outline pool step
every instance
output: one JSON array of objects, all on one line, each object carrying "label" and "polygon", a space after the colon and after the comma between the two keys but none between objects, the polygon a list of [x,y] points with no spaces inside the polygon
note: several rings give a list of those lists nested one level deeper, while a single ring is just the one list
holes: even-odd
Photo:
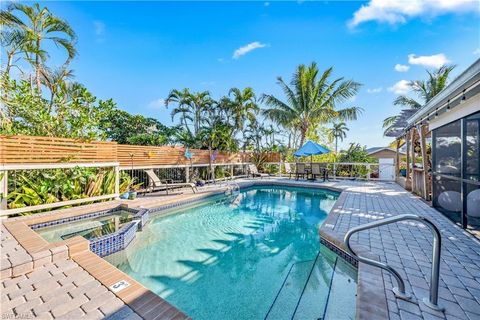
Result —
[{"label": "pool step", "polygon": [[314,264],[314,260],[304,261],[293,264],[280,289],[275,300],[272,305],[265,319],[268,320],[274,320],[291,319],[294,314],[295,310],[311,271]]},{"label": "pool step", "polygon": [[314,266],[307,282],[292,319],[298,320],[311,319],[311,320],[318,319],[323,319],[329,297],[332,281],[334,274],[334,269],[338,258],[336,256],[333,261],[327,258],[322,259],[322,255],[320,255],[316,262],[315,266]]},{"label": "pool step", "polygon": [[270,309],[265,318],[267,320],[280,319],[323,319],[324,317],[329,296],[337,257],[333,253],[321,251],[314,260],[298,262],[293,264],[282,285]]},{"label": "pool step", "polygon": [[327,320],[338,319],[355,319],[355,308],[352,304],[352,301],[355,301],[356,289],[356,269],[342,259],[338,258],[335,269],[335,271],[330,289],[330,294],[323,319]]}]

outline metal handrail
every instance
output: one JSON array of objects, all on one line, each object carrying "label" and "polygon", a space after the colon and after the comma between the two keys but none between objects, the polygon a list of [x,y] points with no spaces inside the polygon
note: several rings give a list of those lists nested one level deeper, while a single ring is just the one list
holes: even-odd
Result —
[{"label": "metal handrail", "polygon": [[226,189],[225,193],[226,195],[229,191],[231,195],[232,193],[233,195],[234,191],[240,191],[240,185],[238,183],[234,182],[229,182],[231,183],[226,183],[224,184]]},{"label": "metal handrail", "polygon": [[383,219],[379,221],[371,222],[351,229],[345,234],[344,241],[348,252],[352,255],[359,261],[385,270],[391,273],[397,281],[397,287],[393,287],[393,291],[398,298],[407,300],[411,298],[405,291],[405,285],[401,276],[397,271],[387,264],[357,255],[350,245],[350,239],[352,235],[358,232],[369,229],[405,220],[412,220],[420,222],[425,225],[431,230],[434,237],[432,257],[432,268],[430,284],[430,294],[429,299],[425,298],[423,300],[425,305],[434,310],[442,311],[445,310],[438,305],[438,298],[439,278],[440,266],[441,244],[441,236],[437,227],[427,219],[418,215],[409,214],[405,214]]}]

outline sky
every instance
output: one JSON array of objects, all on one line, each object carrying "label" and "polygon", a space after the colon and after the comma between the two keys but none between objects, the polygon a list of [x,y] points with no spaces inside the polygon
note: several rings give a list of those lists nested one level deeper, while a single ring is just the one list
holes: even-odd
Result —
[{"label": "sky", "polygon": [[387,145],[392,139],[383,137],[382,119],[395,114],[401,109],[391,104],[398,94],[409,94],[405,81],[426,78],[426,69],[430,70],[443,64],[455,64],[454,77],[480,57],[480,0],[374,0],[370,1],[226,2],[134,2],[118,1],[96,2],[77,1],[65,2],[40,2],[57,15],[67,20],[78,35],[78,56],[71,64],[77,79],[100,99],[112,98],[123,110],[156,118],[168,125],[172,124],[170,112],[162,103],[171,89],[189,88],[194,91],[208,90],[215,99],[228,93],[229,88],[251,86],[258,95],[265,93],[283,96],[276,82],[278,75],[288,81],[298,65],[316,62],[321,70],[333,67],[333,78],[342,77],[360,82],[362,86],[357,96],[342,106],[359,106],[365,110],[359,120],[346,123],[351,130],[340,146],[345,147],[352,141],[370,147]]}]

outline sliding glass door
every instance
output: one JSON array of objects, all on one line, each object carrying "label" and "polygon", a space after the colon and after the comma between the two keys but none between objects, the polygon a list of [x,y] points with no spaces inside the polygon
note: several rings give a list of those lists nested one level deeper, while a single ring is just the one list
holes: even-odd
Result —
[{"label": "sliding glass door", "polygon": [[480,111],[467,117],[455,121],[432,131],[432,138],[433,202],[433,206],[464,228],[480,231]]}]

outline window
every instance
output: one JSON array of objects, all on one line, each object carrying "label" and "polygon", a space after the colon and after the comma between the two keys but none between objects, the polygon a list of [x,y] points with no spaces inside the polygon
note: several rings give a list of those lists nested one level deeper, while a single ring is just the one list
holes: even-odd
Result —
[{"label": "window", "polygon": [[460,177],[461,175],[461,122],[459,120],[437,129],[435,135],[435,142],[434,161],[435,165],[434,172],[444,174]]},{"label": "window", "polygon": [[466,118],[466,124],[465,147],[465,170],[464,179],[476,181],[480,181],[480,138],[479,134],[480,126],[480,113],[478,113],[473,115]]}]

